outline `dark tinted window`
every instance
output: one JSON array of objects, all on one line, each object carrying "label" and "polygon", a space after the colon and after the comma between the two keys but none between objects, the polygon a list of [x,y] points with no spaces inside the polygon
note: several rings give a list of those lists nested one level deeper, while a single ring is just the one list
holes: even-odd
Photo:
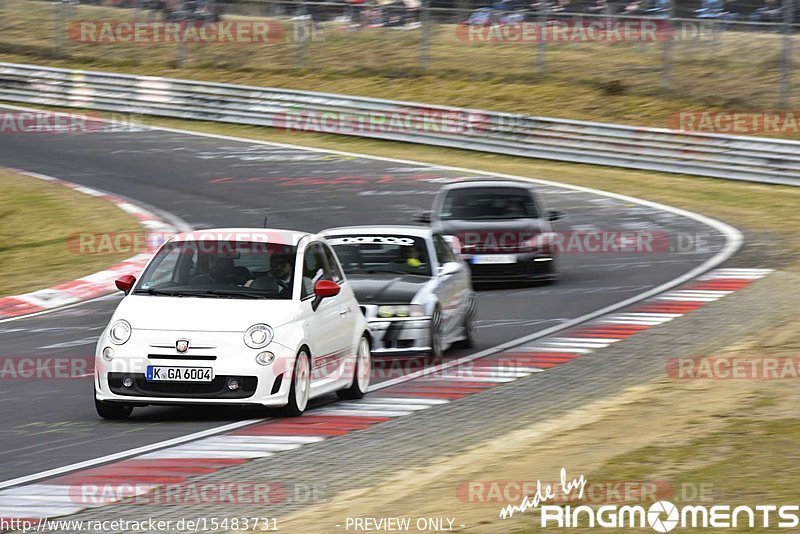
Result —
[{"label": "dark tinted window", "polygon": [[388,235],[343,235],[331,236],[326,239],[333,246],[346,274],[363,273],[371,274],[384,272],[400,274],[413,274],[427,276],[431,276],[431,270],[426,241],[418,236]]},{"label": "dark tinted window", "polygon": [[[142,294],[160,294],[187,295],[211,298],[274,298],[291,299],[292,278],[296,247],[275,243],[215,240],[169,242],[159,250],[139,281],[134,292]],[[274,265],[282,261],[288,265],[282,280],[275,279]]]},{"label": "dark tinted window", "polygon": [[539,217],[538,211],[532,193],[526,189],[516,188],[479,188],[456,189],[449,192],[444,201],[441,213],[441,219],[462,220],[481,220],[504,219],[535,218]]},{"label": "dark tinted window", "polygon": [[344,278],[340,270],[336,260],[336,256],[329,246],[323,245],[323,247],[334,281],[338,283],[342,282]]},{"label": "dark tinted window", "polygon": [[316,282],[323,279],[330,280],[334,280],[325,257],[324,249],[320,243],[313,243],[307,247],[304,254],[303,265],[303,272],[301,292],[301,299],[313,294]]}]

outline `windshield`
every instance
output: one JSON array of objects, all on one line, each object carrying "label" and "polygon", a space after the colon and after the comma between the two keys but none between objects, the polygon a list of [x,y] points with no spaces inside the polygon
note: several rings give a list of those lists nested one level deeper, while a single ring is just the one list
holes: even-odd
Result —
[{"label": "windshield", "polygon": [[448,220],[485,220],[533,218],[538,218],[538,211],[532,194],[527,190],[516,188],[467,188],[451,190],[447,195],[442,208],[441,219]]},{"label": "windshield", "polygon": [[409,236],[383,235],[348,235],[346,236],[331,236],[326,239],[333,247],[346,273],[350,274],[367,273],[371,274],[378,273],[410,274],[414,275],[431,276],[431,268],[425,240],[419,237]]},{"label": "windshield", "polygon": [[143,274],[133,293],[160,296],[188,296],[209,298],[272,299],[292,299],[293,278],[296,247],[282,244],[242,241],[205,240],[170,242],[161,248]]}]

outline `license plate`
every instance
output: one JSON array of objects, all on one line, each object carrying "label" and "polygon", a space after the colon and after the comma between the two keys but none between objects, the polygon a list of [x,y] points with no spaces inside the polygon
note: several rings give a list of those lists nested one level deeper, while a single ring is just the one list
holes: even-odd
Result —
[{"label": "license plate", "polygon": [[484,254],[473,256],[471,260],[472,264],[507,264],[516,263],[517,259],[515,255],[511,254]]},{"label": "license plate", "polygon": [[208,367],[184,367],[162,366],[147,366],[146,371],[146,379],[151,382],[164,381],[199,382],[211,382],[214,377],[212,368]]}]

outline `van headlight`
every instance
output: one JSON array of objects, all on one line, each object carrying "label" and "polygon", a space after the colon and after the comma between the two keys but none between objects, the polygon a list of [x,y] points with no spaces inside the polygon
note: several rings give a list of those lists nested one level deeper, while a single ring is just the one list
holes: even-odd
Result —
[{"label": "van headlight", "polygon": [[131,325],[125,320],[118,320],[113,323],[109,329],[109,337],[112,343],[119,345],[125,344],[130,339],[132,331]]},{"label": "van headlight", "polygon": [[273,340],[273,331],[271,327],[265,324],[256,324],[247,329],[244,335],[244,342],[248,347],[256,349],[265,347]]},{"label": "van headlight", "polygon": [[393,318],[420,317],[424,315],[424,310],[422,305],[414,304],[409,305],[384,305],[378,307],[378,317],[383,318]]}]

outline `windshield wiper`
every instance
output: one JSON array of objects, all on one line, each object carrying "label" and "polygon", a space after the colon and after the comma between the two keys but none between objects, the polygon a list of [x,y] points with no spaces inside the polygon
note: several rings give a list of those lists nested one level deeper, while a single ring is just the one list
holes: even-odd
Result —
[{"label": "windshield wiper", "polygon": [[207,289],[209,290],[190,291],[182,292],[181,295],[194,296],[200,296],[202,297],[207,296],[219,298],[230,297],[241,297],[255,299],[265,298],[261,295],[255,294],[248,291],[227,290],[223,290]]},{"label": "windshield wiper", "polygon": [[167,291],[155,289],[149,288],[151,289],[137,289],[132,292],[135,294],[147,294],[152,295],[173,296],[182,296],[186,293],[179,292]]}]

